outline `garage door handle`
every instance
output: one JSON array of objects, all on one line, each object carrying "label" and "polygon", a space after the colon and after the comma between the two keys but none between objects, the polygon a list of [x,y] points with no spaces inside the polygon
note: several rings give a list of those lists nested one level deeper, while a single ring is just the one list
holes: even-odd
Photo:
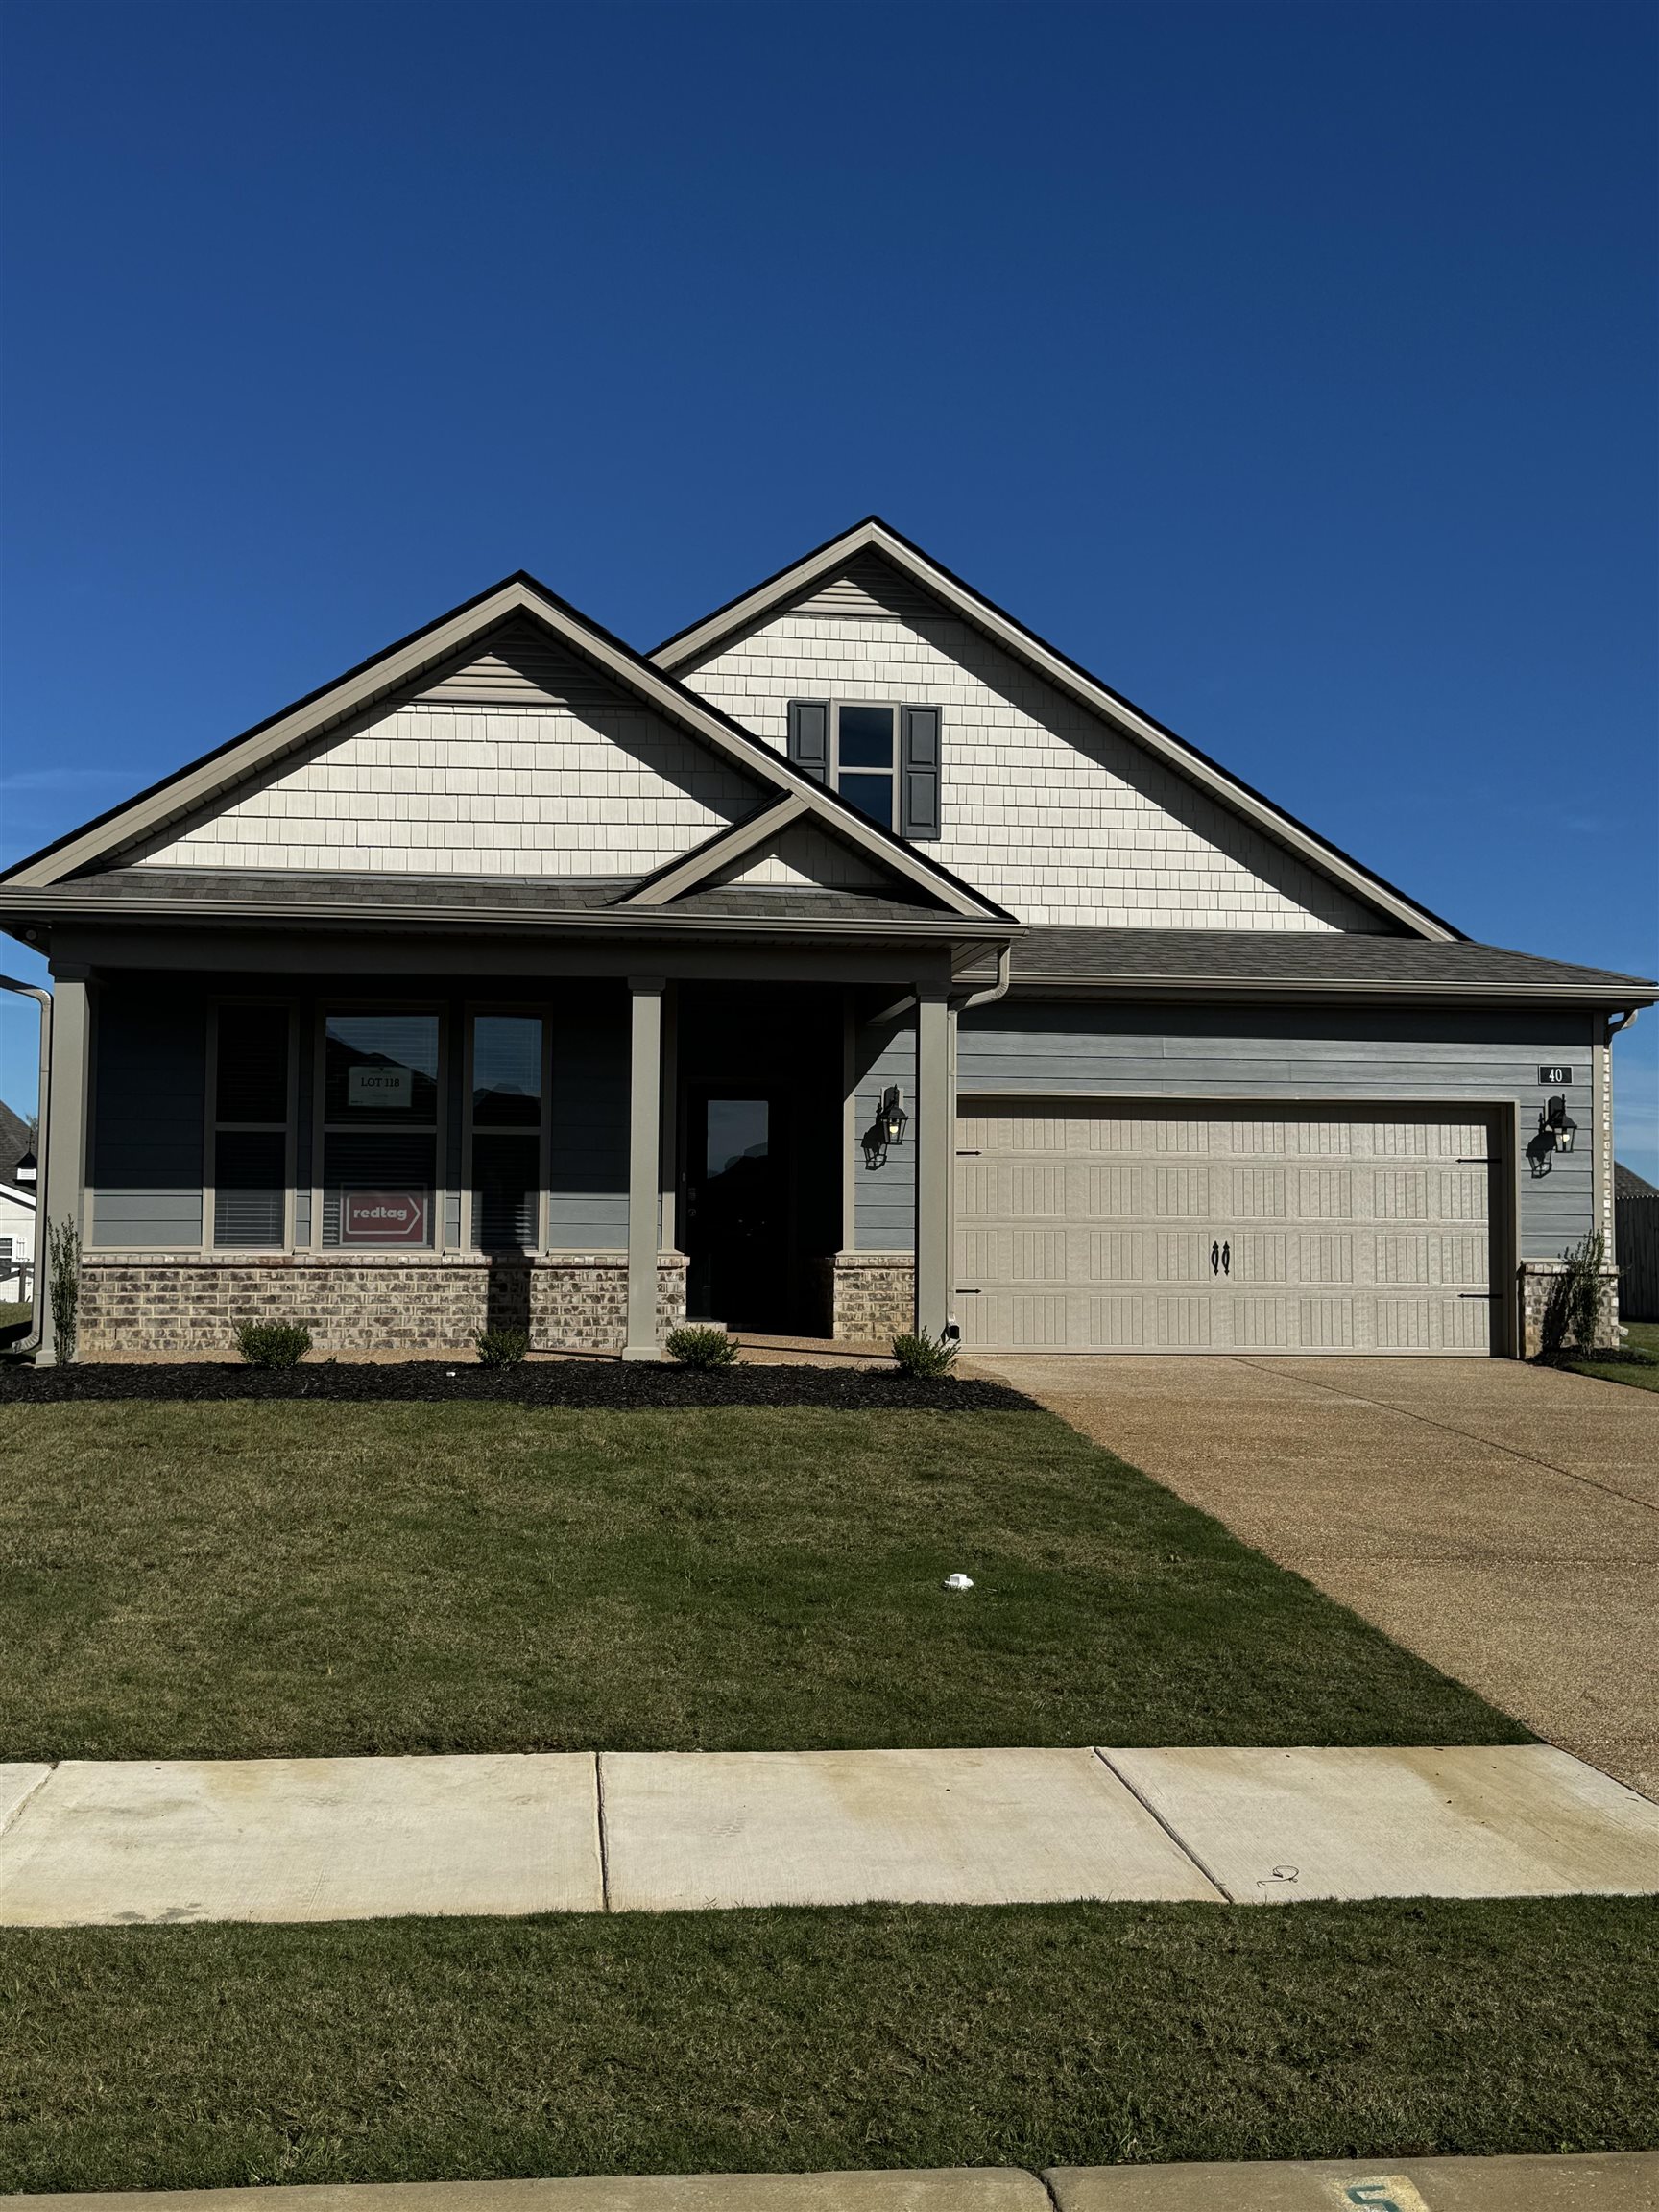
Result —
[{"label": "garage door handle", "polygon": [[1213,1241],[1210,1257],[1213,1274],[1218,1273],[1220,1257],[1218,1242]]},{"label": "garage door handle", "polygon": [[1222,1269],[1223,1273],[1230,1276],[1230,1243],[1223,1243],[1221,1256]]}]

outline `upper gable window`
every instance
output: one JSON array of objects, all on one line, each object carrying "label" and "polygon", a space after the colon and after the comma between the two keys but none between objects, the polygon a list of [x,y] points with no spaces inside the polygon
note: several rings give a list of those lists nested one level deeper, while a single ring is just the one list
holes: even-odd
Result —
[{"label": "upper gable window", "polygon": [[831,788],[872,821],[909,839],[936,839],[941,833],[941,709],[933,706],[795,700],[788,709],[788,750],[791,762]]}]

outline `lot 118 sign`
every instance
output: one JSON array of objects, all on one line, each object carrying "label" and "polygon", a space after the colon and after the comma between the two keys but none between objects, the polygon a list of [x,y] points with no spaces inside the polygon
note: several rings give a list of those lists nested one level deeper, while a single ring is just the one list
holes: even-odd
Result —
[{"label": "lot 118 sign", "polygon": [[423,1189],[399,1190],[346,1191],[342,1194],[342,1242],[351,1244],[423,1245],[427,1242],[428,1194]]}]

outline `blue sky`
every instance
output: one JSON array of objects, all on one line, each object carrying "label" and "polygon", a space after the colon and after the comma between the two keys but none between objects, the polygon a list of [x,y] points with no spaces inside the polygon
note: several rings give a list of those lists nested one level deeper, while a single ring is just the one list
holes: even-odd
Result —
[{"label": "blue sky", "polygon": [[[1606,0],[1191,5],[420,6],[390,0],[90,8],[60,1],[11,10],[5,151],[6,441],[0,512],[0,858],[33,849],[520,565],[645,645],[874,509],[1131,697],[1477,937],[1651,974],[1656,966],[1654,13]],[[1620,1153],[1659,1181],[1659,1013],[1619,1046]],[[22,1104],[32,1065],[14,1019],[1,1036],[0,1094]]]}]

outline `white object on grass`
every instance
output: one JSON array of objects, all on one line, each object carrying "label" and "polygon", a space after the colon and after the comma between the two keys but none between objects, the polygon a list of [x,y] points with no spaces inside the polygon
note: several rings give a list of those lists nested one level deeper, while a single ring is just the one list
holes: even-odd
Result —
[{"label": "white object on grass", "polygon": [[974,1586],[972,1578],[963,1573],[957,1572],[946,1576],[945,1587],[950,1590],[960,1592],[971,1590]]}]

